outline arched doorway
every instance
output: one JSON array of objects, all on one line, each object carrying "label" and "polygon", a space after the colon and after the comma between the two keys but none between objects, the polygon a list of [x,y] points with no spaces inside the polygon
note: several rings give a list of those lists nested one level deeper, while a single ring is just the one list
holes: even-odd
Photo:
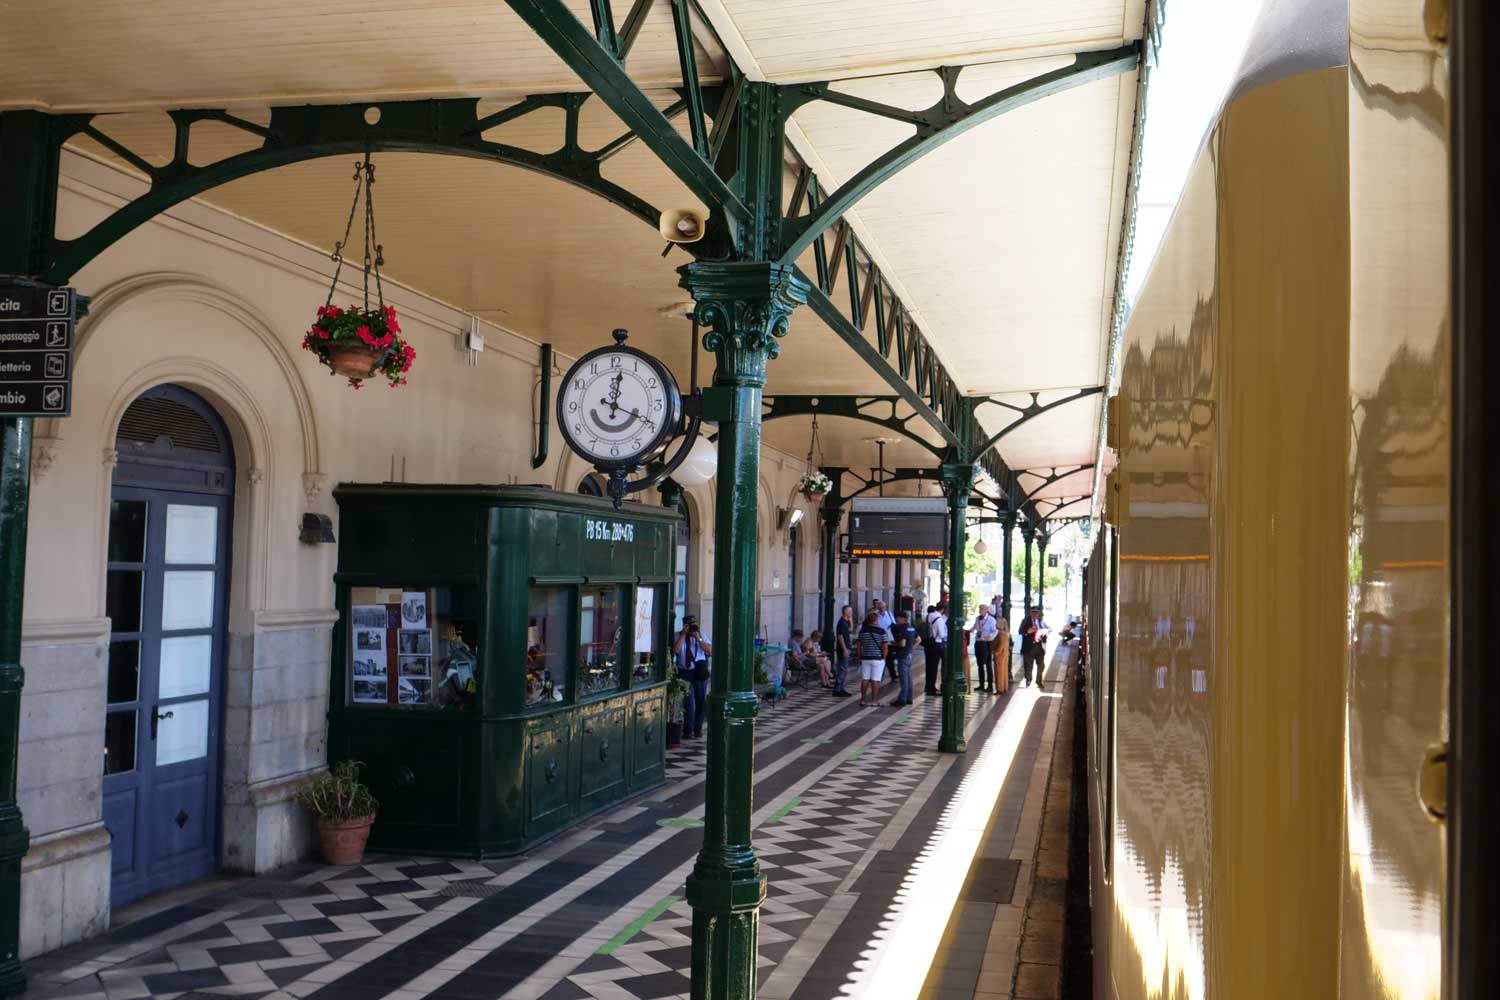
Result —
[{"label": "arched doorway", "polygon": [[112,478],[105,609],[111,623],[104,744],[103,818],[112,838],[112,906],[212,873],[216,865],[220,778],[219,764],[234,463],[232,445],[223,421],[207,402],[185,389],[168,385],[146,391],[126,409],[115,437],[118,461]]}]

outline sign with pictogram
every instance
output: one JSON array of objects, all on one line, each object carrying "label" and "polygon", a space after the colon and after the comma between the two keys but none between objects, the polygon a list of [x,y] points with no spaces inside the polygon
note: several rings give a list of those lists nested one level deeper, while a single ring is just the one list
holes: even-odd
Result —
[{"label": "sign with pictogram", "polygon": [[70,413],[71,395],[72,355],[76,318],[76,297],[73,289],[34,284],[9,284],[0,282],[0,416],[66,416]]}]

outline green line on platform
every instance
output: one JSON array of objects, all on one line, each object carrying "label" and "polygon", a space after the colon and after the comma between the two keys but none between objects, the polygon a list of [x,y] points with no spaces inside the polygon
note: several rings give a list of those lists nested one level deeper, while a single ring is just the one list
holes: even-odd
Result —
[{"label": "green line on platform", "polygon": [[765,824],[776,823],[785,818],[802,801],[800,797],[795,797],[784,806],[769,817]]},{"label": "green line on platform", "polygon": [[897,724],[904,724],[909,721],[912,714],[911,710],[908,710],[901,715],[897,720]]},{"label": "green line on platform", "polygon": [[648,924],[657,918],[680,898],[674,895],[668,895],[656,903],[644,914],[628,925],[597,950],[596,954],[607,956],[626,943]]},{"label": "green line on platform", "polygon": [[704,820],[699,819],[681,818],[658,819],[657,825],[661,827],[688,828],[696,828],[704,826]]},{"label": "green line on platform", "polygon": [[866,750],[868,748],[865,746],[861,746],[852,751],[847,759],[851,761],[858,759]]}]

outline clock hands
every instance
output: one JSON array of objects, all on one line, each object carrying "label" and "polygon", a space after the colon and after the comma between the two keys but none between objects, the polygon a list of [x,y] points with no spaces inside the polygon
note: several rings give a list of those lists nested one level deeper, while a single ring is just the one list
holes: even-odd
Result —
[{"label": "clock hands", "polygon": [[600,400],[601,404],[609,406],[613,418],[621,408],[618,402],[621,392],[621,385],[623,378],[623,373],[617,373],[611,381],[608,397]]}]

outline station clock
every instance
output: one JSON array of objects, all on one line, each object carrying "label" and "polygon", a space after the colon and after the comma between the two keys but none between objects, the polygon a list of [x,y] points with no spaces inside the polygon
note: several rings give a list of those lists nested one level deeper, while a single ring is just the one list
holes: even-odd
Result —
[{"label": "station clock", "polygon": [[569,368],[557,398],[557,421],[568,446],[603,472],[617,474],[639,467],[680,432],[684,406],[677,383],[665,365],[647,353],[626,345],[627,330],[614,330],[614,343],[586,353]]}]

